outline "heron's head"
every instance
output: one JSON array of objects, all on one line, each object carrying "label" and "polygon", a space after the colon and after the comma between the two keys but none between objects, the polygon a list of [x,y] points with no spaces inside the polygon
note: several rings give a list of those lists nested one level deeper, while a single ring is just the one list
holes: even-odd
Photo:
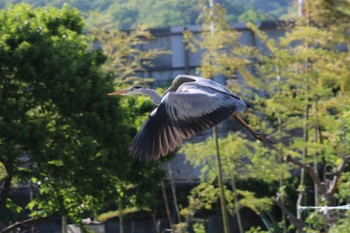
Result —
[{"label": "heron's head", "polygon": [[140,86],[135,86],[128,89],[122,90],[120,90],[106,94],[111,96],[114,95],[130,95],[137,94],[141,94],[145,93],[142,91],[146,89]]}]

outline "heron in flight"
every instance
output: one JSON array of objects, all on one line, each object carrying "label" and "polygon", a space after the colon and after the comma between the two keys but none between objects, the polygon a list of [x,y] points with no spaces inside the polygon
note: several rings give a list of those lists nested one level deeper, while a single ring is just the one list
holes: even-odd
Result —
[{"label": "heron in flight", "polygon": [[126,95],[139,94],[149,96],[157,107],[151,112],[147,120],[134,138],[129,148],[129,153],[143,160],[156,160],[174,150],[182,143],[182,141],[216,125],[231,116],[241,124],[257,139],[266,143],[273,143],[264,133],[257,133],[247,125],[247,123],[236,114],[243,111],[247,108],[244,101],[228,90],[221,85],[212,80],[190,75],[178,75],[173,81],[171,85],[161,97],[155,90],[139,86],[135,86],[129,89],[116,91],[107,95]]}]

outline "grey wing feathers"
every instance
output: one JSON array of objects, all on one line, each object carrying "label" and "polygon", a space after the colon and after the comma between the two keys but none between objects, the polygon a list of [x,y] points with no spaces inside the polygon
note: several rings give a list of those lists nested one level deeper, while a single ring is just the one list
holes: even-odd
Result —
[{"label": "grey wing feathers", "polygon": [[[226,89],[226,88],[214,81],[210,79],[195,76],[189,75],[178,75],[173,81],[171,86],[169,88],[164,94],[164,95],[171,91],[175,92],[183,91],[180,89],[191,89],[192,92],[194,90],[207,89],[206,92],[210,89],[215,92],[224,94],[229,95],[233,97],[241,102],[243,102],[243,101],[230,91]],[[196,87],[193,86],[198,86]]]},{"label": "grey wing feathers", "polygon": [[159,159],[160,155],[165,155],[174,150],[182,141],[179,130],[175,127],[173,125],[170,119],[167,115],[164,104],[160,104],[152,113],[147,120],[141,129],[134,138],[129,148],[130,153],[141,160],[154,160]]},{"label": "grey wing feathers", "polygon": [[239,98],[222,86],[211,80],[189,75],[180,75],[175,78],[171,87],[166,91],[161,103],[150,115],[140,131],[136,135],[129,148],[131,154],[143,160],[148,160],[159,159],[160,155],[164,156],[181,144],[183,139],[186,139],[214,126],[229,117],[232,112],[240,112],[246,109],[246,104]]},{"label": "grey wing feathers", "polygon": [[219,96],[214,94],[202,93],[198,92],[194,93],[183,92],[177,93],[170,92],[164,97],[162,103],[152,112],[140,131],[133,140],[129,149],[131,154],[143,160],[159,159],[161,155],[165,156],[171,151],[175,150],[182,142],[182,140],[190,137],[214,126],[230,116],[231,113],[237,109],[238,106],[225,104],[226,102],[219,98]]},{"label": "grey wing feathers", "polygon": [[[162,102],[166,103],[167,110],[172,116],[181,118],[190,117],[198,117],[213,111],[219,107],[224,106],[231,109],[236,112],[240,112],[246,109],[246,106],[243,100],[242,100],[226,89],[222,88],[223,92],[216,87],[208,86],[207,81],[212,81],[205,79],[205,85],[203,85],[199,82],[200,83],[185,83],[180,86],[176,92],[170,92],[164,96]],[[177,116],[171,113],[171,109],[177,109]]]}]

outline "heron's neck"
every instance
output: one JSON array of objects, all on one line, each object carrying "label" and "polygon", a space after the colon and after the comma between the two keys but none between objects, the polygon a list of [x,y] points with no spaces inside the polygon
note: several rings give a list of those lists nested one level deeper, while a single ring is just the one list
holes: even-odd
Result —
[{"label": "heron's neck", "polygon": [[155,90],[149,89],[143,89],[142,91],[142,95],[143,94],[150,96],[152,100],[155,105],[159,105],[161,102],[162,98]]}]

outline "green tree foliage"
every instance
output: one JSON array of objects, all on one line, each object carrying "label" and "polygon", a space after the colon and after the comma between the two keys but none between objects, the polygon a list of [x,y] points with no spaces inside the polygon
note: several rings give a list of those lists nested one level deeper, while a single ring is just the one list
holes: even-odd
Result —
[{"label": "green tree foliage", "polygon": [[[115,1],[110,6],[106,12],[111,21],[116,22],[117,28],[124,29],[136,28],[137,25],[141,24],[145,24],[152,27],[161,27],[187,25],[192,25],[202,23],[200,13],[202,10],[201,0],[194,0],[190,1],[182,0],[165,0],[161,1],[151,0],[146,1],[130,0],[128,1]],[[245,1],[233,1],[226,0],[221,1],[223,5],[228,11],[227,19],[230,22],[239,22],[266,20],[276,20],[288,11],[288,3],[281,1],[270,1],[266,4],[262,4],[261,1],[249,1],[248,3]]]},{"label": "green tree foliage", "polygon": [[[147,67],[151,67],[153,59],[167,52],[163,50],[154,48],[145,49],[149,41],[153,39],[152,35],[146,28],[138,27],[137,29],[125,32],[119,30],[103,28],[93,28],[92,31],[95,39],[100,43],[104,53],[107,57],[107,61],[103,66],[103,70],[106,72],[111,73],[115,76],[114,80],[117,86],[143,84],[153,81],[153,79],[141,78],[138,76],[138,72],[145,71]],[[115,72],[116,69],[119,72]]]},{"label": "green tree foliage", "polygon": [[[325,6],[323,1],[305,1],[304,9],[305,15],[298,19],[297,23],[290,28],[286,34],[277,41],[270,39],[255,27],[250,25],[252,29],[265,45],[266,50],[255,57],[259,63],[254,68],[258,81],[251,87],[264,92],[263,96],[256,95],[254,107],[263,115],[257,116],[252,116],[253,122],[264,122],[265,126],[271,127],[275,140],[278,142],[270,153],[275,154],[301,169],[300,181],[299,186],[294,188],[299,193],[280,193],[275,201],[289,217],[292,224],[300,231],[304,224],[302,216],[294,216],[285,209],[284,199],[291,199],[297,195],[296,206],[303,205],[340,205],[345,200],[334,198],[344,193],[343,189],[347,184],[347,173],[343,172],[349,161],[349,152],[346,148],[348,135],[344,130],[347,125],[347,117],[349,110],[349,77],[348,51],[344,48],[350,44],[344,31],[345,25],[344,17],[332,17],[333,20],[329,20],[332,14]],[[313,220],[313,226],[318,230],[336,222],[330,222],[326,215],[318,218],[308,218]],[[313,186],[308,187],[305,178],[311,178]],[[311,187],[313,191],[312,196],[305,191]],[[315,202],[305,201],[311,198]]]},{"label": "green tree foliage", "polygon": [[[201,0],[161,0],[163,1],[153,0],[142,1],[138,0],[98,0],[94,1],[86,0],[53,0],[49,1],[45,0],[26,0],[26,2],[34,7],[40,7],[48,5],[61,8],[65,2],[75,7],[83,12],[88,24],[101,26],[113,22],[114,27],[120,29],[136,29],[141,23],[151,27],[159,27],[178,26],[200,24],[203,18],[199,17],[202,10]],[[247,1],[243,0],[236,1],[226,0],[219,1],[228,12],[226,18],[230,23],[241,22],[269,20],[275,20],[279,19],[288,12],[292,1],[278,0],[263,1],[257,0],[251,0]],[[19,0],[7,0],[0,3],[0,8],[3,8],[9,4],[19,3]]]},{"label": "green tree foliage", "polygon": [[[267,133],[271,134],[276,144],[268,150],[248,140],[243,140],[231,154],[250,162],[252,167],[240,165],[243,170],[238,173],[248,175],[252,172],[252,179],[266,182],[275,189],[276,196],[271,199],[287,217],[283,219],[283,231],[287,232],[287,220],[301,232],[305,226],[305,218],[292,214],[298,205],[338,205],[347,201],[348,173],[343,171],[349,163],[348,132],[349,96],[349,54],[347,50],[349,44],[347,21],[348,15],[338,15],[323,1],[306,1],[304,8],[305,16],[298,19],[295,24],[288,27],[287,33],[278,40],[271,39],[252,24],[248,25],[265,46],[262,50],[244,47],[237,47],[234,37],[221,45],[222,51],[215,46],[222,42],[220,31],[215,31],[216,41],[209,40],[210,36],[208,29],[215,15],[205,24],[203,42],[194,40],[189,33],[188,41],[196,42],[189,45],[209,52],[204,54],[201,70],[205,76],[222,73],[229,77],[231,72],[238,69],[252,93],[248,94],[251,107],[247,112],[249,122],[256,129],[267,129]],[[216,168],[207,155],[215,154],[208,149],[203,149],[204,143],[194,145],[184,145],[184,151],[188,154],[197,155],[188,157],[194,166],[202,167],[202,174],[207,178],[195,189],[190,198],[194,204],[190,206],[206,209],[211,208],[211,204],[217,200],[217,192],[214,181],[216,172],[207,168]],[[318,215],[311,221],[317,231],[337,222],[330,222],[327,216]],[[300,183],[296,184],[290,172],[293,167],[301,170]],[[234,140],[229,144],[221,147],[221,154],[226,155],[225,149],[234,148]],[[218,30],[222,29],[220,25],[217,20],[213,27]],[[196,212],[185,210],[190,216]],[[245,202],[240,200],[239,204],[255,202]],[[244,154],[246,147],[250,153]],[[234,167],[229,170],[234,175]],[[243,179],[239,175],[233,179]],[[231,162],[239,164],[237,159]],[[305,190],[313,190],[310,194]],[[276,181],[280,185],[273,185]],[[228,33],[222,33],[230,37]]]},{"label": "green tree foliage", "polygon": [[230,22],[246,22],[253,21],[251,22],[271,21],[281,19],[292,7],[292,1],[280,1],[276,0],[268,1],[259,1],[253,0],[243,1],[237,0],[239,1],[222,1],[222,6],[226,9],[228,13],[225,18]]},{"label": "green tree foliage", "polygon": [[155,164],[141,164],[132,160],[127,154],[127,144],[134,132],[124,119],[123,114],[124,110],[117,99],[105,95],[113,89],[113,76],[105,74],[100,70],[106,59],[100,50],[92,50],[90,38],[83,34],[83,24],[80,12],[65,5],[60,11],[54,8],[41,8],[33,9],[29,5],[21,4],[0,12],[0,136],[0,178],[4,188],[0,191],[0,211],[3,221],[8,221],[3,216],[9,216],[5,209],[16,206],[9,197],[9,193],[15,182],[22,184],[30,182],[39,192],[28,206],[32,217],[41,217],[56,214],[66,215],[78,223],[83,214],[96,214],[101,208],[117,202],[120,209],[138,206],[149,206],[153,190],[158,186],[153,177],[161,177],[160,171]]},{"label": "green tree foliage", "polygon": [[337,14],[341,13],[343,16],[345,15],[349,17],[350,17],[350,1],[348,0],[324,0],[323,2],[326,6],[326,7],[332,11],[337,13]]},{"label": "green tree foliage", "polygon": [[[237,212],[239,217],[239,210],[243,207],[247,207],[259,214],[270,209],[272,205],[272,200],[268,197],[257,197],[254,192],[237,188],[237,182],[252,179],[263,180],[267,182],[274,182],[279,179],[279,174],[287,168],[284,166],[275,167],[274,158],[266,159],[267,151],[263,148],[259,149],[257,153],[252,153],[252,146],[248,146],[248,142],[241,133],[236,134],[229,134],[227,137],[219,139],[220,156],[224,185],[224,196],[230,212],[233,217]],[[213,9],[206,9],[203,15],[204,22],[202,26],[202,31],[199,37],[195,37],[190,32],[184,35],[190,49],[194,51],[201,50],[202,54],[201,66],[199,70],[202,76],[209,78],[222,75],[226,76],[229,81],[233,80],[236,76],[237,70],[246,73],[247,59],[244,59],[243,54],[250,53],[252,49],[239,45],[238,40],[240,33],[231,29],[231,27],[225,19],[226,12],[224,8],[218,4],[214,4]],[[183,145],[182,149],[190,163],[195,167],[201,168],[201,183],[193,189],[189,198],[189,204],[188,208],[182,210],[183,215],[190,219],[200,210],[210,210],[217,203],[220,192],[220,188],[217,183],[218,173],[217,159],[214,155],[216,154],[215,138],[210,138],[203,142]],[[240,89],[236,85],[235,90]],[[247,163],[250,159],[253,163]],[[240,231],[243,231],[242,226]]]},{"label": "green tree foliage", "polygon": [[198,15],[198,11],[197,7],[199,0],[190,1],[182,0],[176,1],[172,0],[156,1],[153,0],[149,1],[136,1],[118,1],[111,5],[112,6],[108,9],[108,13],[110,16],[112,21],[117,23],[117,28],[125,29],[134,28],[138,25],[145,24],[151,27],[164,27],[178,25],[182,25],[193,24]]},{"label": "green tree foliage", "polygon": [[[252,154],[250,148],[245,146],[246,142],[241,133],[231,133],[227,137],[219,139],[220,149],[220,153],[223,164],[223,171],[225,183],[225,193],[230,211],[233,215],[237,210],[234,201],[236,195],[239,200],[239,208],[243,207],[247,207],[253,210],[258,214],[269,209],[272,203],[269,198],[256,198],[254,193],[250,191],[239,189],[232,190],[232,188],[238,180],[241,181],[253,179],[260,180],[264,182],[274,182],[279,180],[279,176],[280,170],[273,168],[274,163],[269,162],[263,157],[261,157],[261,152]],[[213,138],[209,138],[203,142],[193,144],[191,143],[185,144],[181,150],[185,153],[189,162],[195,167],[200,168],[201,173],[200,177],[201,183],[193,189],[189,198],[189,209],[192,215],[203,209],[211,209],[213,204],[217,203],[218,195],[218,188],[216,187],[217,169],[215,162],[215,144]],[[246,162],[251,159],[251,163]]]},{"label": "green tree foliage", "polygon": [[[202,74],[203,77],[211,78],[216,75],[225,75],[228,77],[232,77],[236,70],[245,65],[244,60],[238,57],[230,56],[234,53],[239,54],[238,50],[240,51],[241,47],[237,41],[240,35],[237,31],[231,29],[230,24],[225,19],[226,11],[220,4],[214,4],[213,9],[204,7],[202,28],[200,38],[196,37],[189,31],[185,33],[184,40],[187,42],[188,48],[195,52],[199,50],[203,51],[201,62],[201,66],[198,71]],[[235,60],[231,63],[227,63],[228,57]]]}]

